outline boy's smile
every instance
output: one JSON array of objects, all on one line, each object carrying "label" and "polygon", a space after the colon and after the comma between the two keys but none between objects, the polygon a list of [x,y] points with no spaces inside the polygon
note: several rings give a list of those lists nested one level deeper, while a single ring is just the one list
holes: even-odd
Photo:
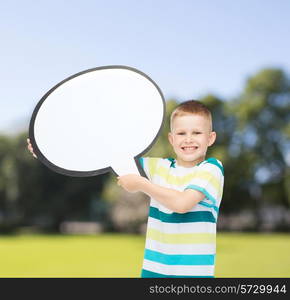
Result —
[{"label": "boy's smile", "polygon": [[194,151],[194,150],[198,149],[198,146],[185,146],[180,148],[186,153],[193,153]]},{"label": "boy's smile", "polygon": [[177,161],[178,165],[186,167],[192,167],[205,159],[207,148],[213,144],[216,137],[216,133],[212,131],[211,123],[209,119],[203,115],[197,114],[186,114],[184,115],[175,117],[172,123],[172,129],[168,136],[170,142],[177,156]]}]

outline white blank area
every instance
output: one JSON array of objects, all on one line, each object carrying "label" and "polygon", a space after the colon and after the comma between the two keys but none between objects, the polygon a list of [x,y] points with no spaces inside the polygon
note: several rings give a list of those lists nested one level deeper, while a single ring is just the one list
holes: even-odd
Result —
[{"label": "white blank area", "polygon": [[127,173],[129,163],[135,164],[133,157],[145,150],[151,143],[157,134],[162,122],[164,109],[162,97],[154,84],[144,76],[128,69],[116,68],[112,69],[101,69],[85,73],[65,82],[53,91],[42,104],[36,116],[34,126],[34,137],[40,151],[53,164],[64,169],[75,171],[92,171],[111,166],[115,169],[120,169]]}]

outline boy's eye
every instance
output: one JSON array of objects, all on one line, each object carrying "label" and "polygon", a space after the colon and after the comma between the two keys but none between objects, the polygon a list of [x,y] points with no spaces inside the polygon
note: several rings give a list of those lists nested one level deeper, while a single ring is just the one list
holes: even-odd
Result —
[{"label": "boy's eye", "polygon": [[184,135],[186,133],[182,132],[178,132],[177,135]]},{"label": "boy's eye", "polygon": [[194,132],[194,134],[198,134],[197,135],[202,133],[200,132]]}]

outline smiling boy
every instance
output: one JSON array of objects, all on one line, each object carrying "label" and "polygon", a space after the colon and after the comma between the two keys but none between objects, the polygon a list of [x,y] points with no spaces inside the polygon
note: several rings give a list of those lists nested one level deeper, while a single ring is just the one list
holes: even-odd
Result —
[{"label": "smiling boy", "polygon": [[216,225],[219,207],[222,197],[224,177],[223,167],[220,161],[214,158],[205,159],[208,147],[214,144],[217,135],[212,129],[212,119],[211,114],[207,107],[199,101],[189,100],[178,105],[171,115],[170,126],[171,130],[168,135],[169,141],[176,155],[176,159],[168,158],[141,158],[140,161],[148,178],[132,174],[125,175],[118,178],[118,184],[129,192],[141,191],[150,196],[150,204],[144,258],[142,272],[142,277],[214,277],[214,272],[216,248]]}]

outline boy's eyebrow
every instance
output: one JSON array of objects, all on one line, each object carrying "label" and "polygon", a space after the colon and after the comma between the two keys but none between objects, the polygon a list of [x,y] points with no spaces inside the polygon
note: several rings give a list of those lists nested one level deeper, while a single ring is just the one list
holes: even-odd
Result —
[{"label": "boy's eyebrow", "polygon": [[[184,131],[187,129],[181,128],[176,128],[173,130],[178,131]],[[195,131],[201,131],[204,129],[192,128],[194,129],[190,129],[190,130]]]}]

